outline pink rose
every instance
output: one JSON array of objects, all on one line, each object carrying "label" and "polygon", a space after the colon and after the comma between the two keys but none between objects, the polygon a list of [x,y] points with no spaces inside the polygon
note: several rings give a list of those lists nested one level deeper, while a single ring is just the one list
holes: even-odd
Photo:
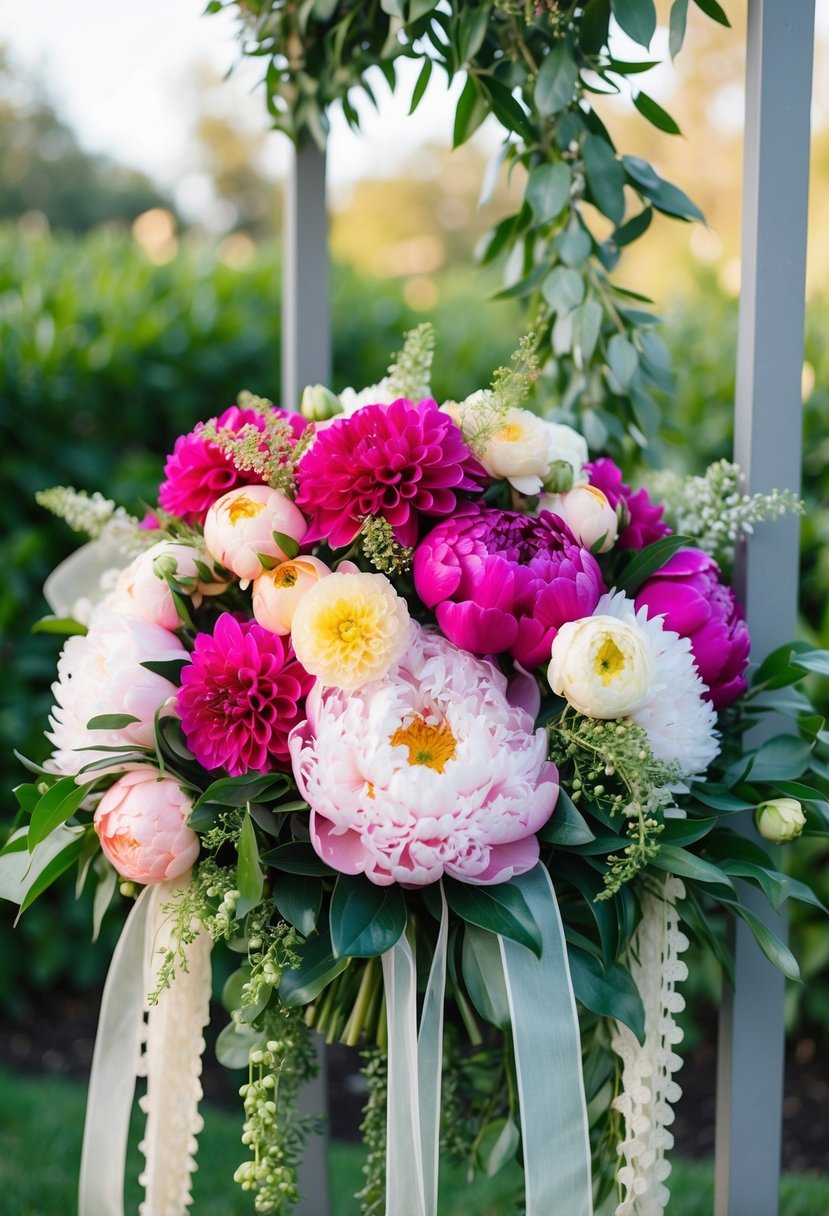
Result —
[{"label": "pink rose", "polygon": [[282,492],[263,485],[252,485],[235,489],[224,495],[212,505],[205,520],[204,533],[206,546],[213,558],[243,580],[254,580],[267,568],[267,558],[282,562],[290,558],[274,537],[275,533],[282,534],[299,543],[307,532],[307,523],[299,510]]},{"label": "pink rose", "polygon": [[122,877],[145,885],[178,877],[191,868],[199,853],[199,838],[186,824],[192,806],[191,800],[171,777],[159,778],[155,770],[142,770],[125,773],[104,795],[95,812],[94,823],[104,854]]},{"label": "pink rose", "polygon": [[324,563],[313,556],[302,556],[293,561],[283,562],[272,570],[263,572],[254,582],[252,600],[254,617],[262,627],[283,637],[291,632],[294,614],[303,595],[321,579],[333,573]]}]

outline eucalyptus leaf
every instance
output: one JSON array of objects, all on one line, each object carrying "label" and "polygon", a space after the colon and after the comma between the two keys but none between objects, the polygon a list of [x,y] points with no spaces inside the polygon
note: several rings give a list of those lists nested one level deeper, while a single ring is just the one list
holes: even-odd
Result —
[{"label": "eucalyptus leaf", "polygon": [[625,210],[624,187],[624,170],[622,162],[618,159],[610,144],[600,136],[591,134],[586,137],[584,144],[584,164],[586,178],[592,200],[599,210],[617,226],[622,222]]},{"label": "eucalyptus leaf", "polygon": [[531,171],[528,179],[525,196],[537,219],[541,223],[549,222],[558,216],[568,201],[571,186],[572,174],[569,166],[563,162],[552,164],[541,164],[534,167]]},{"label": "eucalyptus leaf", "polygon": [[541,116],[547,118],[559,113],[573,100],[578,78],[578,67],[573,57],[572,47],[563,40],[556,43],[544,59],[539,70],[534,93],[535,106]]},{"label": "eucalyptus leaf", "polygon": [[672,59],[676,58],[680,51],[684,42],[687,22],[687,13],[689,0],[673,0],[670,12],[669,23],[669,52]]},{"label": "eucalyptus leaf", "polygon": [[611,0],[611,12],[622,30],[639,45],[648,48],[656,28],[657,16],[654,0]]},{"label": "eucalyptus leaf", "polygon": [[222,1029],[216,1040],[215,1053],[220,1064],[229,1069],[248,1069],[250,1053],[262,1046],[266,1040],[263,1033],[243,1024],[232,1021]]}]

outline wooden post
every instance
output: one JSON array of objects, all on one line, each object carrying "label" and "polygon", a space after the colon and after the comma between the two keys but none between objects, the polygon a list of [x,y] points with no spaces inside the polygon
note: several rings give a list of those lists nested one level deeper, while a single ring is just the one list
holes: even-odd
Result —
[{"label": "wooden post", "polygon": [[[799,491],[802,453],[801,384],[803,346],[811,85],[814,37],[814,0],[749,0],[748,18],[741,285],[734,456],[741,467],[747,492],[767,492],[776,487]],[[762,955],[745,923],[738,922],[735,932],[735,987],[725,992],[721,1014],[717,1089],[716,1216],[776,1216],[778,1209],[784,1049],[783,978]],[[800,532],[796,518],[759,527],[741,554],[737,585],[747,609],[754,662],[795,636]],[[779,935],[785,936],[785,923],[753,888],[743,887],[743,899]],[[746,835],[755,831],[749,817],[741,826]]]},{"label": "wooden post", "polygon": [[[325,154],[307,142],[296,151],[286,184],[285,195],[282,260],[282,406],[287,409],[298,409],[303,388],[310,383],[330,384],[331,375],[331,341],[328,278],[328,233],[325,187]],[[323,1133],[312,1137],[307,1145],[299,1179],[303,1199],[296,1209],[297,1216],[329,1216],[330,1206],[327,1167],[328,1128]],[[318,1039],[319,1076],[300,1093],[300,1106],[304,1114],[328,1116],[327,1056],[324,1043]]]}]

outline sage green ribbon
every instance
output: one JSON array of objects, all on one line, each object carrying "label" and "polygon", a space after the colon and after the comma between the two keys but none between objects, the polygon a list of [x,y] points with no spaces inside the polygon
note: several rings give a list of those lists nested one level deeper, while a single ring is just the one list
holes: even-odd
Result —
[{"label": "sage green ribbon", "polygon": [[545,867],[538,865],[529,873],[511,880],[521,891],[541,932],[542,952],[539,959],[523,944],[498,936],[510,1010],[520,1112],[525,1179],[526,1216],[592,1216],[591,1155],[582,1069],[580,1033],[562,923],[551,879]]},{"label": "sage green ribbon", "polygon": [[405,934],[382,956],[388,1027],[387,1137],[386,1148],[386,1216],[437,1216],[438,1170],[444,1000],[446,979],[448,924],[447,908],[441,887],[442,911],[439,932],[422,1009],[419,1031],[417,1021],[415,954]]}]

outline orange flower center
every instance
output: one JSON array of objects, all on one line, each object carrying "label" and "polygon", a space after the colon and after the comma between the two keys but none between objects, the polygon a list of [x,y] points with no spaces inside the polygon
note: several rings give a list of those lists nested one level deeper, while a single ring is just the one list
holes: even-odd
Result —
[{"label": "orange flower center", "polygon": [[228,505],[227,510],[230,522],[234,527],[240,520],[254,518],[265,510],[265,503],[256,501],[244,494],[238,496]]},{"label": "orange flower center", "polygon": [[399,727],[389,739],[392,746],[406,746],[409,752],[408,761],[409,766],[423,765],[443,774],[446,763],[456,757],[456,740],[445,720],[439,724],[428,723],[423,717],[415,715],[405,727]]},{"label": "orange flower center", "polygon": [[289,563],[282,563],[273,573],[273,583],[275,587],[281,587],[292,588],[297,582],[299,577],[295,566]]}]

